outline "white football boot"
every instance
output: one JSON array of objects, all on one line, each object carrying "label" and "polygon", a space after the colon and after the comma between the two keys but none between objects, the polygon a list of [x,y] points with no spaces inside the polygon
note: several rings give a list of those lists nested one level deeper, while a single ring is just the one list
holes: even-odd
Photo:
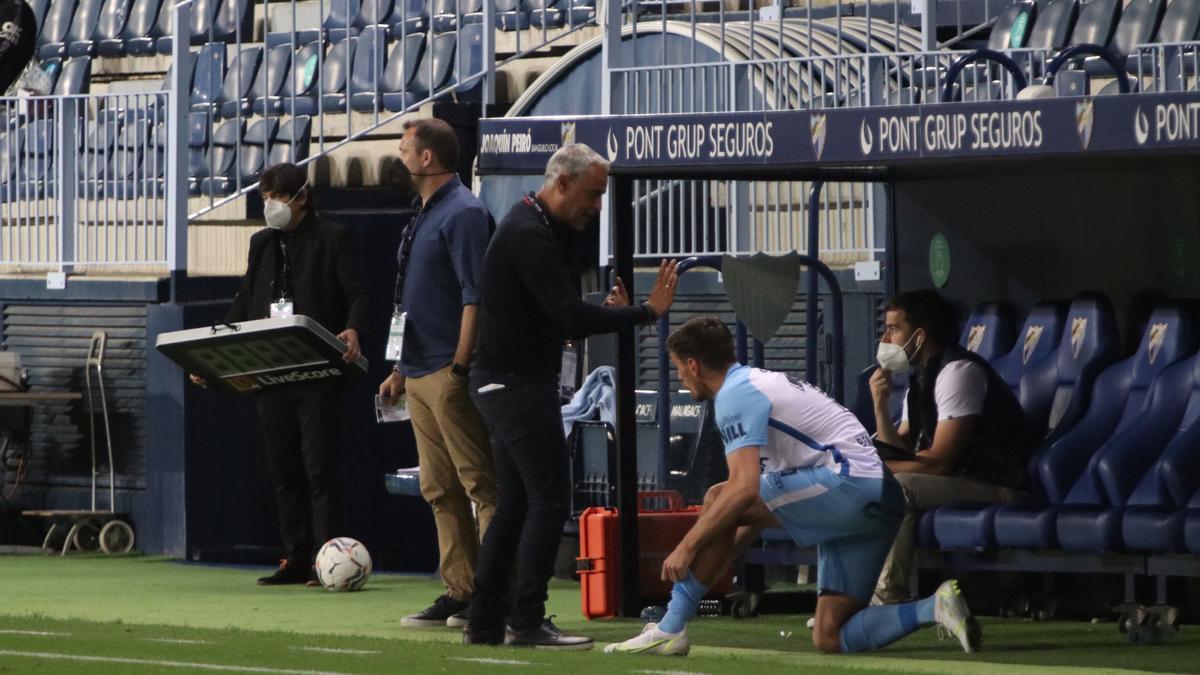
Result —
[{"label": "white football boot", "polygon": [[972,653],[979,651],[982,643],[982,633],[980,625],[971,612],[960,590],[956,580],[947,580],[940,585],[935,594],[934,619],[938,625],[939,633],[946,632],[958,639],[965,652]]},{"label": "white football boot", "polygon": [[611,644],[605,647],[604,652],[611,653],[675,655],[682,656],[689,654],[690,648],[686,627],[678,633],[668,633],[658,630],[658,623],[647,623],[640,634],[624,642]]}]

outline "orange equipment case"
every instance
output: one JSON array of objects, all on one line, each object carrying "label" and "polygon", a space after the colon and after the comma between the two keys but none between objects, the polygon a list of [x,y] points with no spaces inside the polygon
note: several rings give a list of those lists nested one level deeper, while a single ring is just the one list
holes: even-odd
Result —
[{"label": "orange equipment case", "polygon": [[[618,612],[620,582],[618,528],[618,510],[610,507],[590,507],[580,515],[580,554],[577,560],[577,572],[581,578],[581,600],[583,615],[588,618],[615,617]],[[675,491],[651,491],[638,493],[639,561],[639,586],[641,594],[646,599],[661,600],[670,597],[672,584],[661,579],[662,564],[698,519],[700,508],[696,506],[685,507],[681,495]],[[709,596],[722,596],[733,591],[733,574],[731,570],[709,590]],[[653,510],[654,505],[666,501],[666,509]]]}]

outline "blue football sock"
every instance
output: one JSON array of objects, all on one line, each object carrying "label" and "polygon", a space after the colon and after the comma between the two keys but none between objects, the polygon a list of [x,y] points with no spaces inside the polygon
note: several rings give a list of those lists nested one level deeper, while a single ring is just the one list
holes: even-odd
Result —
[{"label": "blue football sock", "polygon": [[852,653],[879,649],[917,630],[920,626],[934,622],[933,614],[934,596],[919,601],[889,605],[869,606],[858,612],[841,628],[840,636],[843,653]]},{"label": "blue football sock", "polygon": [[683,580],[675,582],[665,616],[658,624],[658,629],[668,633],[679,633],[697,612],[699,604],[708,589],[697,580],[690,571]]}]

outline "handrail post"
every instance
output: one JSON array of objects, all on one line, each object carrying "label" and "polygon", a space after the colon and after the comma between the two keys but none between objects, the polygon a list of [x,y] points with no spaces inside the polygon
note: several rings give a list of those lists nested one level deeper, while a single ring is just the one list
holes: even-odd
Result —
[{"label": "handrail post", "polygon": [[171,301],[177,300],[178,283],[187,275],[188,233],[188,182],[187,167],[188,147],[187,143],[189,99],[188,83],[185,77],[193,56],[189,50],[192,0],[184,0],[172,8],[164,5],[163,11],[174,11],[173,23],[172,64],[169,92],[167,128],[168,158],[165,175],[167,256]]}]

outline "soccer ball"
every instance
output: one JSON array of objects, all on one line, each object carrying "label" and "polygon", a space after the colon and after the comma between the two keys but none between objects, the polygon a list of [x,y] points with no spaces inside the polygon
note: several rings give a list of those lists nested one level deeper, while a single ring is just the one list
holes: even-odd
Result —
[{"label": "soccer ball", "polygon": [[326,542],[318,552],[315,565],[318,578],[323,587],[331,591],[351,591],[361,589],[368,580],[372,567],[370,554],[361,542],[349,537],[336,537]]}]

